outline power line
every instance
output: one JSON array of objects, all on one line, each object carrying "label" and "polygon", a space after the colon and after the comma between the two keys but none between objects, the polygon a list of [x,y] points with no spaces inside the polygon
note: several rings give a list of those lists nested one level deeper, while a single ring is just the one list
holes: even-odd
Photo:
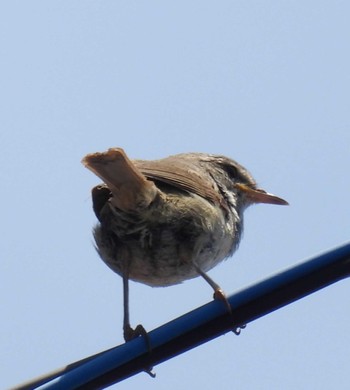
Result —
[{"label": "power line", "polygon": [[35,388],[42,385],[42,389],[56,390],[61,389],[89,389],[104,388],[127,378],[224,334],[240,327],[301,298],[349,276],[350,272],[350,242],[269,278],[228,297],[228,301],[232,308],[232,314],[228,313],[226,306],[215,300],[184,315],[148,333],[149,340],[153,350],[150,352],[143,337],[139,337],[129,342],[87,358],[32,381],[17,387],[13,390],[26,390]]}]

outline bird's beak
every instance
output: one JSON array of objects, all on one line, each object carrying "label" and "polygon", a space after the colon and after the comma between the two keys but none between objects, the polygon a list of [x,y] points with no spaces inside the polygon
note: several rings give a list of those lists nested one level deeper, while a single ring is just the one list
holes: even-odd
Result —
[{"label": "bird's beak", "polygon": [[268,193],[263,190],[259,189],[254,189],[245,185],[246,184],[237,183],[235,186],[241,191],[242,191],[249,200],[253,203],[262,203],[280,205],[288,205],[289,203],[283,199],[276,196]]}]

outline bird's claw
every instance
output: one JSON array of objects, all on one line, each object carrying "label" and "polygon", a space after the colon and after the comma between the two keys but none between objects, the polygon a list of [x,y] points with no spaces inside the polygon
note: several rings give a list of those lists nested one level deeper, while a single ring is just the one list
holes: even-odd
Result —
[{"label": "bird's claw", "polygon": [[147,340],[147,345],[150,346],[149,343],[148,335],[145,329],[142,325],[138,324],[134,330],[130,325],[125,325],[124,328],[124,340],[127,342],[132,340],[140,336],[144,336]]},{"label": "bird's claw", "polygon": [[[134,329],[129,325],[124,326],[124,338],[126,342],[130,341],[142,335],[146,343],[148,351],[148,354],[151,355],[152,353],[152,349],[149,336],[147,332],[144,327],[140,324],[138,325],[137,325],[135,329]],[[155,378],[156,374],[152,371],[154,366],[144,367],[144,371],[148,374],[153,378]]]},{"label": "bird's claw", "polygon": [[[227,310],[233,321],[234,323],[235,321],[235,319],[233,314],[231,305],[228,300],[225,293],[224,292],[221,288],[217,288],[219,289],[215,289],[213,297],[214,297],[214,299],[223,301],[225,303]],[[234,327],[235,328],[231,331],[235,334],[238,335],[240,335],[242,329],[243,329],[247,326],[245,325],[240,325],[242,326]]]},{"label": "bird's claw", "polygon": [[225,293],[224,292],[221,288],[219,288],[214,291],[213,299],[214,298],[215,300],[219,300],[223,302],[224,302],[225,306],[226,306],[227,310],[231,317],[233,317],[232,312],[232,308],[227,298]]},{"label": "bird's claw", "polygon": [[246,328],[246,325],[242,325],[238,327],[237,327],[232,330],[233,333],[238,336],[241,333],[242,329]]}]

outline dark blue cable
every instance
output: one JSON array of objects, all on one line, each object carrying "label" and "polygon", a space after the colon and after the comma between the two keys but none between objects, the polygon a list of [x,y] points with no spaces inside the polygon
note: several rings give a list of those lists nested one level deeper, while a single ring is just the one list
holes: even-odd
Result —
[{"label": "dark blue cable", "polygon": [[16,388],[21,390],[33,388],[27,386],[46,383],[40,388],[53,390],[60,389],[93,389],[106,387],[160,363],[221,335],[244,325],[277,309],[338,281],[350,275],[350,243],[349,243],[280,273],[228,297],[229,302],[232,308],[232,316],[228,313],[227,308],[222,302],[213,301],[182,316],[148,333],[152,349],[150,353],[143,337],[139,337],[129,342],[73,364],[53,374],[56,379],[52,380],[53,375],[41,378],[41,382],[33,381]]}]

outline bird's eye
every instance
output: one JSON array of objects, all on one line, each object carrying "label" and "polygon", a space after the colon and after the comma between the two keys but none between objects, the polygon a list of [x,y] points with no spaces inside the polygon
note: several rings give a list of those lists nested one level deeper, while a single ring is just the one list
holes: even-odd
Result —
[{"label": "bird's eye", "polygon": [[233,165],[225,165],[224,168],[226,171],[229,177],[236,178],[238,177],[238,172],[237,168]]}]

